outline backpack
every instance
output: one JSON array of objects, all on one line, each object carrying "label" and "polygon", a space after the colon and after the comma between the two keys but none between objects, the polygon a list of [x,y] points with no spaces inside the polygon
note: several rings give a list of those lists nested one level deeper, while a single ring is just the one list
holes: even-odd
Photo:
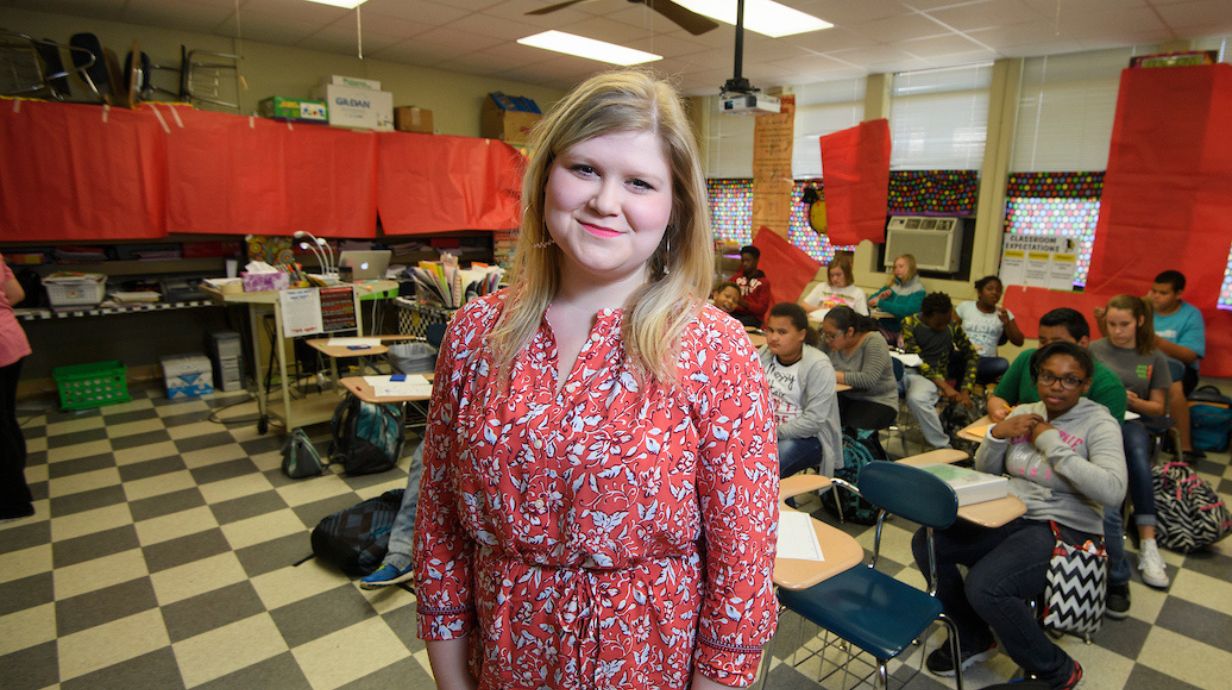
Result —
[{"label": "backpack", "polygon": [[282,448],[282,463],[281,468],[284,474],[293,479],[297,479],[321,475],[324,471],[324,465],[318,452],[314,445],[302,428],[296,428],[289,435]]},{"label": "backpack", "polygon": [[1190,414],[1191,436],[1194,447],[1199,449],[1220,452],[1227,450],[1232,432],[1232,399],[1222,395],[1216,387],[1211,385],[1203,385],[1194,390],[1189,397],[1190,403]]},{"label": "backpack", "polygon": [[1191,467],[1181,462],[1170,462],[1161,467],[1151,466],[1157,518],[1156,538],[1159,545],[1181,553],[1189,553],[1203,548],[1218,541],[1232,532],[1232,518],[1223,502],[1207,482],[1201,479]]},{"label": "backpack", "polygon": [[[857,430],[854,435],[845,429],[842,436],[843,460],[843,467],[835,470],[835,477],[846,481],[854,486],[858,486],[860,470],[871,462],[885,460],[873,446],[869,439],[876,430]],[[875,524],[878,509],[866,500],[852,492],[840,487],[835,490],[826,493],[822,498],[823,505],[827,511],[845,521],[865,525]]]},{"label": "backpack", "polygon": [[311,532],[311,545],[314,556],[338,568],[352,577],[360,577],[374,572],[380,565],[388,549],[389,537],[400,508],[404,489],[394,489],[327,516],[321,520]]},{"label": "backpack", "polygon": [[403,444],[404,408],[399,404],[374,404],[364,402],[353,396],[347,396],[335,409],[330,423],[332,435],[328,453],[331,462],[338,462],[342,464],[347,475],[352,476],[386,471],[394,467],[401,456]]}]

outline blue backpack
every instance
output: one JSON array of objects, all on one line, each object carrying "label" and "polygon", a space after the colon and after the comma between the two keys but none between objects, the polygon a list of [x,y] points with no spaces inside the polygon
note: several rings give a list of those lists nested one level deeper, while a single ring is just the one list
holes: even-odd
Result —
[{"label": "blue backpack", "polygon": [[331,420],[331,431],[332,437],[329,447],[330,463],[341,463],[347,475],[352,476],[386,471],[394,467],[401,456],[403,446],[404,408],[399,404],[378,404],[366,403],[349,394],[336,408]]},{"label": "blue backpack", "polygon": [[1222,395],[1217,387],[1205,385],[1194,390],[1189,397],[1190,405],[1190,418],[1192,441],[1194,447],[1203,450],[1222,452],[1229,448],[1229,439],[1232,434],[1232,399]]}]

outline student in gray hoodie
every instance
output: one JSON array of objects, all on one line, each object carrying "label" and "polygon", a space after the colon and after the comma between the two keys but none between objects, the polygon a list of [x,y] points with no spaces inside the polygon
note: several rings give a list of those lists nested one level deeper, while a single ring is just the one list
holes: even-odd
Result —
[{"label": "student in gray hoodie", "polygon": [[[1122,502],[1128,481],[1119,425],[1102,405],[1080,396],[1089,388],[1095,364],[1087,350],[1067,342],[1054,342],[1038,350],[1031,360],[1030,371],[1040,396],[1040,402],[1021,405],[988,432],[975,458],[976,470],[1009,476],[1010,492],[1024,501],[1027,514],[999,528],[985,528],[961,521],[935,535],[937,566],[937,595],[959,631],[962,669],[995,654],[994,631],[1012,660],[1052,688],[1072,688],[1082,679],[1082,667],[1049,639],[1026,601],[1042,593],[1055,541],[1048,522],[1055,520],[1066,543],[1102,542],[1104,508]],[[939,675],[953,675],[955,664],[946,644],[927,657],[928,670]],[[916,532],[912,545],[917,564],[926,571],[928,560],[925,530]],[[968,567],[965,583],[956,566]]]},{"label": "student in gray hoodie", "polygon": [[781,477],[786,477],[809,467],[815,467],[822,475],[833,476],[834,470],[843,466],[841,435],[834,369],[828,357],[815,347],[820,341],[820,336],[809,324],[803,308],[794,303],[779,303],[771,308],[765,326],[766,344],[758,351],[774,403]]}]

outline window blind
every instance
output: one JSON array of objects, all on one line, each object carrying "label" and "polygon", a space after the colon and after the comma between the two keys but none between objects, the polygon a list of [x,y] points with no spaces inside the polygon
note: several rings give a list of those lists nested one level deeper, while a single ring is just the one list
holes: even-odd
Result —
[{"label": "window blind", "polygon": [[860,78],[818,83],[794,87],[793,92],[796,99],[792,169],[795,180],[820,177],[822,173],[819,142],[821,136],[855,126],[863,119],[866,78]]},{"label": "window blind", "polygon": [[893,145],[891,169],[904,170],[939,170],[980,169],[986,140],[991,64],[969,66],[895,74],[891,91],[890,123]]}]

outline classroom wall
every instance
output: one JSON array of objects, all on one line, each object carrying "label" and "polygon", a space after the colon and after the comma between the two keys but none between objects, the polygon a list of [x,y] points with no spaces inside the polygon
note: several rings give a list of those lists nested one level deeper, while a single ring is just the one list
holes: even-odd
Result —
[{"label": "classroom wall", "polygon": [[[270,96],[307,97],[322,79],[334,74],[381,80],[382,89],[394,93],[394,105],[415,105],[433,110],[436,133],[466,136],[480,136],[480,108],[487,93],[494,91],[529,97],[545,109],[564,95],[562,90],[514,81],[451,72],[372,59],[359,60],[354,52],[348,55],[246,40],[238,46],[233,38],[201,33],[0,7],[0,27],[67,43],[72,33],[95,32],[104,46],[116,51],[121,63],[134,38],[155,64],[179,65],[181,43],[191,49],[243,54],[241,71],[249,87],[239,97],[241,113],[254,113],[260,100]],[[174,84],[172,73],[155,73],[155,84]]]}]

